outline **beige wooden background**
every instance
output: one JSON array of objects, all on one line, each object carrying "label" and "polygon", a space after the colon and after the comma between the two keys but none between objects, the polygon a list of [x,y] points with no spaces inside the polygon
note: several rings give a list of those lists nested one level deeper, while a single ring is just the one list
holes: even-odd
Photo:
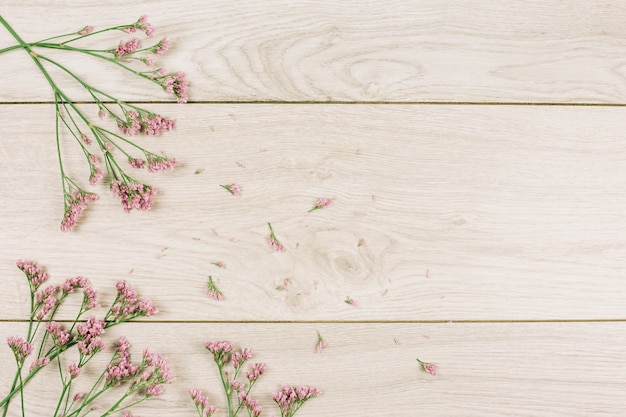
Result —
[{"label": "beige wooden background", "polygon": [[[190,416],[196,413],[185,391],[193,386],[205,389],[219,408],[224,408],[213,364],[201,342],[223,338],[254,349],[269,368],[255,392],[266,408],[263,415],[278,414],[270,396],[282,383],[315,385],[325,393],[301,409],[298,416],[619,416],[626,410],[626,117],[626,3],[619,1],[327,1],[83,1],[27,2],[2,0],[0,13],[27,42],[94,24],[99,27],[131,22],[144,13],[173,46],[161,61],[168,69],[185,71],[190,83],[190,104],[174,104],[158,89],[87,59],[54,53],[93,84],[177,119],[177,130],[158,138],[139,138],[143,146],[177,157],[182,167],[168,174],[143,177],[163,192],[151,212],[125,214],[103,184],[93,189],[101,195],[75,233],[61,234],[62,200],[54,140],[54,111],[49,87],[22,50],[0,55],[0,198],[0,339],[23,332],[28,312],[26,281],[13,264],[19,258],[33,259],[46,266],[54,281],[85,274],[99,291],[103,304],[112,301],[116,279],[125,278],[161,308],[156,317],[112,329],[106,340],[126,333],[138,353],[145,346],[169,356],[176,379],[163,396],[136,410],[140,416]],[[49,415],[58,387],[43,380],[26,391],[31,416]],[[0,393],[5,393],[13,373],[11,351],[0,347]],[[208,274],[214,277],[227,298],[218,303],[203,292]],[[86,180],[87,169],[68,144],[69,173]],[[270,221],[287,252],[275,253],[266,243]],[[419,370],[414,358],[437,362],[441,373],[435,378]],[[333,199],[332,208],[306,213],[318,196]],[[236,199],[218,185],[239,182],[244,194]],[[322,354],[314,354],[317,330],[330,344]],[[14,43],[7,32],[0,30],[0,48]],[[294,281],[287,292],[274,289],[288,276]],[[67,87],[74,100],[89,99],[82,91]],[[357,300],[356,308],[343,303],[347,295]],[[225,270],[210,264],[224,261]]]}]

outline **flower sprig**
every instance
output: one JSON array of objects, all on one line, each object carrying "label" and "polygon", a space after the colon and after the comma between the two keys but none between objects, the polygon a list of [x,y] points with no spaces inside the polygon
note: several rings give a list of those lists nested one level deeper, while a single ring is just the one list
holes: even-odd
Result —
[{"label": "flower sprig", "polygon": [[[144,47],[139,38],[133,37],[129,40],[120,40],[118,45],[102,49],[94,49],[78,46],[83,39],[112,31],[119,31],[129,34],[141,32],[148,38],[153,38],[155,31],[146,16],[141,16],[136,22],[96,30],[91,26],[86,26],[78,31],[51,37],[35,42],[26,43],[0,15],[0,22],[11,34],[19,44],[0,49],[0,53],[21,49],[28,53],[51,87],[54,100],[56,121],[55,125],[56,145],[60,169],[64,203],[64,214],[61,224],[61,231],[70,231],[75,228],[87,206],[98,198],[95,193],[87,191],[65,173],[61,149],[62,131],[68,132],[83,152],[89,169],[88,183],[93,186],[106,179],[113,195],[119,198],[124,210],[147,210],[152,206],[158,190],[133,178],[118,160],[116,153],[127,159],[131,168],[146,168],[150,173],[173,169],[178,163],[175,158],[156,154],[140,146],[128,138],[134,135],[156,136],[173,129],[176,125],[173,120],[136,105],[124,101],[100,89],[81,78],[69,68],[41,53],[40,50],[58,50],[86,55],[123,69],[135,76],[156,84],[180,103],[185,103],[188,99],[187,91],[188,85],[183,72],[167,72],[162,68],[155,68],[155,59],[169,49],[169,40],[165,38]],[[47,71],[51,67],[58,69],[85,90],[97,106],[99,118],[110,117],[117,124],[118,132],[100,125],[73,101]],[[138,69],[135,65],[140,65],[146,69]]]},{"label": "flower sprig", "polygon": [[[234,344],[229,341],[209,341],[204,343],[204,347],[211,353],[218,369],[226,400],[227,417],[236,417],[244,408],[250,417],[259,417],[263,409],[258,400],[251,398],[251,391],[261,375],[266,372],[266,365],[262,363],[255,363],[249,366],[244,381],[238,379],[246,362],[253,357],[253,351],[247,347],[239,350],[234,350]],[[293,417],[303,404],[308,400],[322,394],[318,389],[308,386],[295,387],[284,385],[279,392],[273,393],[273,399],[278,404],[282,417]],[[199,417],[210,417],[218,411],[216,407],[209,404],[209,398],[198,389],[193,388],[188,391],[198,413]]]},{"label": "flower sprig", "polygon": [[[103,338],[107,329],[141,316],[149,317],[158,311],[147,298],[139,299],[135,291],[124,281],[119,281],[117,285],[118,295],[105,315],[105,320],[92,316],[85,318],[86,314],[98,305],[97,294],[87,277],[79,276],[67,279],[62,285],[43,285],[50,277],[35,261],[17,260],[17,267],[24,272],[29,285],[30,307],[28,330],[25,337],[15,335],[7,338],[7,344],[13,353],[17,369],[9,392],[0,401],[0,408],[3,417],[7,415],[12,400],[18,393],[21,400],[22,415],[25,415],[24,402],[24,389],[44,367],[56,365],[59,371],[61,392],[53,415],[63,415],[67,417],[85,416],[93,407],[95,402],[104,392],[125,384],[120,397],[105,410],[102,416],[125,410],[152,397],[160,395],[163,390],[162,385],[173,382],[166,359],[156,353],[144,351],[142,361],[134,365],[130,360],[128,340],[124,337],[119,339],[116,351],[106,367],[94,381],[87,392],[75,392],[75,381],[93,358],[107,347]],[[75,318],[66,325],[54,320],[57,312],[67,298],[82,291],[82,301]],[[74,361],[67,360],[67,351],[76,351],[70,355],[79,358]],[[30,365],[26,367],[26,361],[32,357]],[[35,339],[40,346],[35,346]]]}]

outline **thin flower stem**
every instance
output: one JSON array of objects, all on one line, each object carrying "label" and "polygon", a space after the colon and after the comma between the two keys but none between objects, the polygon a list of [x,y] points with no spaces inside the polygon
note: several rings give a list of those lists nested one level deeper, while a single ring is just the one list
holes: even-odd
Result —
[{"label": "thin flower stem", "polygon": [[[21,366],[19,366],[19,374],[18,372],[19,376],[20,386],[21,387],[20,391],[21,409],[22,413],[22,417],[25,417],[25,405],[24,400],[23,383],[21,370]],[[7,407],[8,409],[8,404]]]},{"label": "thin flower stem", "polygon": [[228,414],[229,417],[234,417],[233,413],[232,412],[231,395],[230,391],[227,386],[227,381],[225,381],[224,376],[223,368],[220,363],[216,361],[218,367],[221,380],[226,395]]}]

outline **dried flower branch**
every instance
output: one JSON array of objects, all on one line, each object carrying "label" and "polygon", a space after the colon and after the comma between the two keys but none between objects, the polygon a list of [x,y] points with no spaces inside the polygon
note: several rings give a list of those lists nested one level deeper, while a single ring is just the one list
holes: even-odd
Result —
[{"label": "dried flower branch", "polygon": [[328,343],[326,342],[318,330],[317,333],[317,342],[315,352],[317,353],[321,353],[324,349],[328,347]]},{"label": "dried flower branch", "polygon": [[[133,178],[120,163],[113,152],[119,152],[132,168],[145,168],[150,172],[158,172],[174,168],[178,164],[175,158],[155,154],[132,141],[127,137],[139,134],[154,136],[172,130],[175,126],[174,121],[144,108],[126,102],[97,88],[80,77],[69,68],[35,50],[59,50],[87,55],[123,69],[135,76],[156,84],[180,103],[186,102],[188,84],[182,72],[167,73],[161,68],[152,68],[155,56],[163,54],[169,48],[169,41],[164,38],[150,46],[142,47],[140,39],[134,37],[127,41],[121,40],[117,46],[97,49],[76,46],[79,40],[112,31],[131,33],[142,32],[149,38],[153,38],[155,30],[144,15],[135,22],[96,30],[91,26],[85,26],[81,30],[29,43],[25,42],[0,15],[0,22],[11,34],[19,44],[0,49],[0,54],[21,48],[28,53],[51,87],[55,104],[56,147],[60,170],[64,204],[64,214],[61,224],[61,230],[66,232],[74,229],[88,205],[99,198],[95,193],[87,191],[65,173],[61,150],[62,130],[68,131],[84,155],[89,169],[89,184],[94,186],[105,178],[113,195],[119,197],[124,211],[149,209],[153,204],[153,198],[159,194],[158,190]],[[95,122],[64,91],[48,72],[49,67],[59,69],[86,91],[98,108],[98,115],[101,119],[108,115],[118,126],[119,134]],[[149,67],[145,70],[134,68],[133,63]]]},{"label": "dried flower branch", "polygon": [[218,288],[213,279],[211,275],[208,278],[207,289],[207,293],[209,297],[217,301],[220,301],[224,299],[222,291]]},{"label": "dried flower branch", "polygon": [[[263,409],[259,402],[251,397],[252,389],[260,377],[266,370],[266,365],[262,363],[255,363],[249,366],[242,382],[238,379],[246,362],[253,357],[253,351],[247,347],[235,352],[233,343],[229,341],[209,341],[204,343],[204,347],[211,353],[217,366],[226,401],[226,408],[228,417],[236,417],[244,408],[250,417],[259,417]],[[283,386],[281,391],[273,394],[274,401],[278,404],[281,412],[281,417],[292,417],[307,400],[322,394],[318,389],[307,386],[294,387]],[[189,389],[189,394],[196,407],[199,417],[210,417],[217,411],[216,407],[209,404],[209,399],[198,389]]]},{"label": "dried flower branch", "polygon": [[235,183],[230,183],[232,184],[223,185],[219,185],[222,187],[226,190],[231,194],[235,196],[240,196],[241,194],[241,189],[239,185]]},{"label": "dried flower branch", "polygon": [[[42,284],[48,280],[48,274],[34,262],[18,260],[16,264],[25,274],[30,288],[30,310],[27,337],[11,336],[6,341],[15,358],[17,370],[8,393],[0,402],[3,417],[7,415],[12,399],[19,393],[21,401],[22,415],[25,416],[24,391],[28,383],[45,367],[55,362],[59,367],[61,392],[53,414],[69,417],[85,416],[94,406],[94,402],[106,391],[124,385],[119,398],[104,410],[103,416],[127,409],[163,392],[162,385],[173,382],[166,359],[158,354],[144,350],[142,361],[138,364],[133,364],[130,359],[128,340],[124,336],[118,340],[117,349],[109,363],[95,380],[88,392],[74,392],[75,381],[95,355],[104,350],[106,346],[103,337],[105,330],[138,317],[149,317],[158,311],[147,298],[139,299],[136,292],[124,281],[118,281],[116,298],[107,312],[104,320],[91,316],[85,319],[85,314],[97,306],[97,294],[88,279],[82,276],[67,279],[62,286],[52,285],[41,288]],[[75,318],[65,327],[54,319],[59,308],[70,295],[82,292],[82,302]],[[73,350],[72,357],[78,357],[77,361],[68,362],[66,352]],[[24,367],[26,360],[34,355],[29,368]],[[33,346],[36,340],[40,343],[38,347]]]},{"label": "dried flower branch", "polygon": [[269,242],[273,250],[279,252],[285,252],[286,249],[276,237],[273,229],[270,223],[268,223],[269,229],[270,229],[270,233]]},{"label": "dried flower branch", "polygon": [[437,375],[438,368],[437,368],[436,364],[427,362],[424,362],[419,359],[415,358],[423,370],[429,374],[434,376]]},{"label": "dried flower branch", "polygon": [[310,212],[320,209],[326,208],[331,206],[332,204],[333,203],[329,200],[324,198],[321,198],[317,199],[314,205],[311,209],[307,211]]}]

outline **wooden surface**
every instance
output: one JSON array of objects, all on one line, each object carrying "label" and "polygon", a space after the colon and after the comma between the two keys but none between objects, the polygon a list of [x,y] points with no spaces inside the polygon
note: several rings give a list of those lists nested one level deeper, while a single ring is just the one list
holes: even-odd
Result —
[{"label": "wooden surface", "polygon": [[[55,283],[80,274],[90,278],[105,305],[113,300],[115,281],[125,279],[159,306],[158,316],[111,330],[106,341],[126,333],[138,354],[144,346],[167,355],[177,379],[164,396],[137,410],[140,416],[194,415],[186,389],[200,387],[223,409],[213,364],[201,342],[223,338],[254,349],[269,368],[256,390],[268,416],[275,415],[270,393],[283,383],[312,384],[325,392],[297,413],[304,416],[617,416],[625,409],[626,285],[626,151],[624,147],[626,88],[625,4],[617,2],[418,1],[376,2],[190,2],[174,7],[171,2],[56,2],[35,6],[34,2],[3,1],[0,13],[28,42],[85,26],[131,22],[144,13],[173,45],[162,61],[169,69],[185,71],[191,84],[189,105],[168,104],[164,93],[90,60],[61,53],[53,54],[99,87],[176,119],[177,129],[157,138],[136,138],[141,145],[176,157],[182,165],[173,172],[138,176],[163,191],[151,212],[125,214],[104,184],[90,189],[101,195],[73,234],[59,232],[63,206],[54,135],[54,108],[49,88],[23,50],[0,55],[0,161],[0,340],[25,331],[29,287],[14,261],[29,258],[45,265]],[[43,379],[28,390],[30,415],[48,415],[57,390]],[[66,172],[86,184],[84,158],[65,140]],[[9,387],[13,366],[9,349],[0,346],[0,398]],[[210,274],[226,296],[221,303],[208,298],[204,290]],[[432,377],[418,368],[415,357],[438,363],[440,374]],[[268,243],[270,221],[287,252],[274,253]],[[323,354],[314,354],[317,330],[330,342]],[[242,186],[242,197],[233,197],[219,185],[235,182]],[[332,199],[331,208],[307,212],[319,197]],[[0,48],[14,43],[4,29],[0,34]],[[66,89],[76,101],[89,98],[71,87]],[[294,282],[285,292],[276,289],[287,277]],[[86,113],[95,116],[98,108],[85,104]],[[8,416],[21,415],[14,405]],[[343,302],[349,295],[357,306]]]}]

